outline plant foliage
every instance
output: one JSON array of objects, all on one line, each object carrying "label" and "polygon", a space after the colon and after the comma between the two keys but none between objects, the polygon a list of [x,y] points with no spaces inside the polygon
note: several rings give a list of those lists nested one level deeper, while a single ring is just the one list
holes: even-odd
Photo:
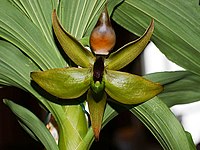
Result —
[{"label": "plant foliage", "polygon": [[[88,126],[84,112],[80,105],[61,105],[53,102],[57,100],[53,96],[51,100],[41,94],[38,89],[33,87],[31,82],[30,73],[37,70],[45,70],[55,68],[63,68],[67,66],[66,59],[66,55],[62,55],[62,49],[57,45],[52,28],[52,21],[51,16],[53,9],[56,9],[64,29],[78,40],[88,42],[87,40],[107,0],[60,0],[1,0],[0,5],[0,81],[0,85],[15,86],[29,92],[36,97],[41,104],[52,113],[58,123],[59,131],[59,142],[58,147],[61,150],[84,150],[89,148],[94,138],[92,129]],[[199,100],[200,95],[198,91],[200,79],[199,46],[200,48],[199,37],[200,31],[199,26],[200,18],[199,7],[196,0],[185,1],[179,0],[158,1],[154,0],[150,2],[143,0],[113,0],[108,2],[108,10],[110,15],[112,12],[112,19],[125,28],[137,35],[142,35],[153,17],[155,21],[155,31],[152,39],[161,51],[171,60],[189,71],[173,72],[151,74],[144,77],[154,81],[161,83],[165,89],[163,93],[144,103],[130,109],[125,106],[142,121],[158,140],[163,148],[167,150],[181,150],[185,149],[190,150],[196,149],[190,137],[185,131],[167,106],[170,106],[182,103],[189,103]],[[28,133],[36,135],[38,139],[42,139],[44,135],[40,134],[44,127],[35,117],[35,121],[32,125],[37,127],[37,132],[30,127],[31,118],[32,114],[24,108],[6,100],[6,103],[17,116],[22,117],[21,123],[30,129]],[[107,124],[118,113],[107,104],[103,120],[103,126]],[[44,131],[49,138],[42,142],[46,149],[52,149],[58,145],[51,143],[52,138]],[[184,93],[185,97],[180,95]]]}]

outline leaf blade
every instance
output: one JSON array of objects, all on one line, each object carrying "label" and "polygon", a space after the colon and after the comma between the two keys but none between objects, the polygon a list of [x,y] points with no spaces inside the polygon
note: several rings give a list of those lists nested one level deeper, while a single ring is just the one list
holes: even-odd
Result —
[{"label": "leaf blade", "polygon": [[8,100],[4,100],[4,102],[12,111],[18,118],[19,116],[20,121],[30,129],[37,137],[40,140],[47,150],[59,150],[59,149],[55,141],[55,140],[45,126],[34,114],[27,109],[19,105],[14,103],[14,102]]},{"label": "leaf blade", "polygon": [[[82,137],[85,133],[85,127],[77,127],[76,129],[75,123],[76,121],[80,121],[84,119],[81,117],[85,117],[84,113],[79,105],[76,105],[71,108],[67,108],[72,106],[62,106],[53,102],[49,101],[49,99],[43,95],[40,95],[31,85],[30,71],[31,72],[37,70],[39,70],[38,66],[34,63],[16,47],[10,43],[3,41],[0,40],[0,79],[0,83],[4,85],[15,86],[20,88],[31,93],[33,95],[43,104],[46,109],[51,112],[55,119],[58,124],[59,130],[59,148],[64,150],[67,149],[76,149],[82,140],[83,140]],[[73,113],[75,114],[79,113],[79,117],[75,118],[66,117],[67,111],[65,110],[73,110],[72,115]],[[66,139],[73,139],[73,143]],[[54,99],[54,101],[56,100],[58,99]],[[84,128],[83,130],[80,128]]]},{"label": "leaf blade", "polygon": [[[152,133],[156,138],[163,148],[163,149],[168,150],[175,150],[173,149],[179,150],[186,149],[191,150],[195,150],[195,146],[192,140],[191,135],[190,137],[186,131],[185,131],[180,123],[174,115],[170,110],[158,97],[154,97],[154,98],[150,100],[132,108],[128,107],[124,105],[124,107],[130,110]],[[117,113],[112,107],[108,106],[107,105],[105,112],[105,114],[103,122],[103,126],[104,126],[112,119],[117,115]],[[85,137],[87,138],[91,140],[92,140],[92,136],[91,131],[89,131],[87,136]]]},{"label": "leaf blade", "polygon": [[187,134],[180,123],[165,104],[160,100],[156,97],[154,97],[154,98],[140,105],[135,107],[130,110],[137,118],[141,120],[144,124],[153,134],[159,142],[164,149],[169,150],[175,150],[173,149],[179,150],[186,149],[191,150],[195,150],[195,146],[192,140],[187,138]]},{"label": "leaf blade", "polygon": [[199,28],[200,16],[200,11],[198,6],[195,0],[188,1],[184,3],[180,0],[178,0],[175,2],[171,0],[169,1],[154,1],[149,4],[147,1],[142,0],[142,1],[127,0],[115,10],[113,17],[114,20],[130,31],[138,35],[141,35],[142,31],[146,25],[148,20],[153,17],[155,21],[155,30],[152,39],[158,48],[171,60],[184,68],[193,72],[200,75],[200,65],[199,61],[200,53],[199,49],[200,45],[198,41],[200,32]]},{"label": "leaf blade", "polygon": [[1,12],[0,21],[0,37],[10,42],[20,49],[22,51],[34,61],[40,68],[44,70],[48,68],[62,67],[66,64],[57,49],[51,45],[49,43],[46,39],[42,31],[24,14],[15,7],[8,1],[2,1],[0,7],[0,14]]},{"label": "leaf blade", "polygon": [[199,85],[200,83],[200,77],[197,75],[193,73],[186,71],[177,71],[173,72],[164,72],[149,74],[144,77],[154,82],[156,82],[161,83],[164,87],[164,91],[157,96],[169,107],[171,107],[178,104],[185,104],[194,102],[199,101],[200,97]]}]

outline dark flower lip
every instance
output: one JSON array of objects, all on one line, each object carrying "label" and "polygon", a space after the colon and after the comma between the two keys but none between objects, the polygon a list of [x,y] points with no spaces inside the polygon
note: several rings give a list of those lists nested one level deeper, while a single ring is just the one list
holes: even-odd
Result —
[{"label": "dark flower lip", "polygon": [[96,60],[93,67],[93,78],[94,82],[98,81],[101,82],[103,77],[104,69],[104,58],[100,56],[99,55],[96,59]]}]

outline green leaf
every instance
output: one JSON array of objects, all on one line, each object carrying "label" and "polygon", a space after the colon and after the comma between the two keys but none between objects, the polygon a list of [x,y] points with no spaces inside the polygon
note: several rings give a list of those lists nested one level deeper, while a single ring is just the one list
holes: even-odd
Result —
[{"label": "green leaf", "polygon": [[53,21],[53,25],[54,31],[58,40],[66,53],[70,58],[75,63],[79,66],[84,67],[90,67],[94,62],[95,57],[94,57],[92,53],[85,48],[73,37],[63,29],[59,23],[56,13],[55,9],[52,15]]},{"label": "green leaf", "polygon": [[[48,108],[55,118],[57,123],[58,123],[59,133],[59,144],[58,142],[59,148],[61,150],[72,150],[77,149],[81,142],[87,143],[87,141],[83,141],[83,137],[85,136],[87,129],[87,124],[85,123],[86,119],[83,111],[80,105],[75,105],[61,106],[61,105],[49,102],[48,99],[45,99],[48,102],[46,106],[48,106]],[[37,95],[39,94],[34,94],[38,97],[37,98],[43,99],[45,98],[41,98]]]},{"label": "green leaf", "polygon": [[35,136],[40,140],[47,150],[59,150],[59,149],[55,141],[55,140],[50,133],[43,123],[31,112],[27,109],[19,105],[14,103],[14,102],[8,100],[4,100],[4,102],[12,111],[19,119],[19,121],[25,125],[28,129],[30,129]]},{"label": "green leaf", "polygon": [[170,107],[174,105],[181,104],[185,104],[194,102],[200,100],[200,87],[199,89],[200,81],[200,77],[197,75],[187,71],[179,71],[175,72],[164,72],[149,74],[144,77],[154,82],[156,82],[161,83],[164,87],[164,91],[158,95],[159,98]]},{"label": "green leaf", "polygon": [[126,0],[114,11],[113,18],[116,22],[130,31],[140,36],[147,25],[150,18],[154,18],[155,22],[155,28],[154,33],[152,39],[158,48],[171,60],[186,69],[198,74],[200,74],[200,60],[199,62],[200,54],[200,44],[199,40],[200,30],[200,9],[197,0],[184,1],[180,0],[172,1],[174,0],[162,1],[151,1],[151,2],[143,0]]},{"label": "green leaf", "polygon": [[39,140],[35,135],[24,123],[19,120],[18,121],[18,122],[20,125],[31,137],[32,138],[36,141],[40,141]]},{"label": "green leaf", "polygon": [[33,64],[32,60],[27,57],[16,47],[10,43],[0,40],[0,76],[1,80],[0,83],[4,85],[15,86],[22,89],[27,91],[34,95],[35,97],[39,99],[41,103],[45,105],[50,111],[51,109],[51,104],[48,104],[48,101],[43,97],[36,92],[31,85],[30,71],[31,72],[35,70],[39,70],[38,66],[34,63]]},{"label": "green leaf", "polygon": [[194,144],[191,139],[188,139],[187,134],[184,130],[180,123],[177,119],[172,113],[169,109],[159,98],[155,97],[154,98],[138,106],[133,108],[130,110],[136,117],[142,121],[157,139],[163,148],[163,149],[168,150],[181,150],[185,149],[190,150],[195,150]]},{"label": "green leaf", "polygon": [[[75,137],[73,138],[76,138],[80,136],[81,138],[85,138],[84,137],[86,134],[88,130],[88,125],[85,115],[85,113],[83,113],[83,108],[80,106],[77,107],[76,105],[68,106],[63,108],[64,110],[65,116],[70,120],[72,125],[76,131],[72,131],[74,132],[78,132],[79,136]],[[70,143],[70,139],[68,142]],[[70,134],[75,134],[73,133],[72,133]]]},{"label": "green leaf", "polygon": [[134,60],[144,49],[148,43],[150,39],[154,29],[154,22],[153,19],[149,27],[143,35],[138,39],[134,41],[127,44],[115,52],[110,55],[106,60],[105,58],[105,65],[107,69],[116,70],[118,70],[124,67]]},{"label": "green leaf", "polygon": [[39,85],[48,92],[53,95],[60,98],[65,99],[70,99],[77,98],[84,94],[88,89],[91,81],[91,70],[87,68],[60,68],[56,69],[51,69],[46,71],[34,72],[31,73],[31,78]]},{"label": "green leaf", "polygon": [[[72,150],[77,149],[77,148],[80,144],[84,142],[84,144],[88,142],[89,141],[83,141],[83,139],[85,136],[87,132],[88,128],[87,119],[86,121],[85,115],[80,105],[74,105],[70,106],[67,106],[63,107],[64,112],[61,117],[60,123],[59,130],[62,129],[63,132],[61,133],[59,132],[59,137],[63,139],[59,142],[59,148],[62,150]],[[58,117],[61,114],[57,114]]]},{"label": "green leaf", "polygon": [[96,140],[100,139],[99,138],[99,135],[101,128],[102,121],[107,98],[106,93],[104,92],[100,95],[98,95],[92,92],[92,90],[89,90],[87,94],[87,100],[90,114],[91,122],[93,130]]},{"label": "green leaf", "polygon": [[29,57],[42,69],[61,67],[65,66],[66,63],[64,61],[57,48],[48,42],[46,38],[45,37],[44,32],[35,24],[23,13],[11,3],[8,1],[1,1],[0,10],[0,37],[7,40],[13,44],[21,50]]},{"label": "green leaf", "polygon": [[2,82],[1,81],[2,84],[6,83],[7,85],[14,86],[24,89],[29,90],[30,88],[30,72],[34,70],[38,70],[39,68],[27,57],[17,48],[13,45],[5,41],[0,40],[0,75]]},{"label": "green leaf", "polygon": [[52,46],[55,46],[53,37],[52,26],[52,18],[51,20],[52,9],[57,7],[56,6],[57,0],[47,0],[49,1],[41,0],[37,0],[33,1],[27,0],[10,0],[13,4],[29,18],[38,28],[40,28],[43,33],[50,44],[52,44]]},{"label": "green leaf", "polygon": [[143,78],[139,76],[123,72],[116,71],[106,70],[104,77],[105,83],[105,90],[109,96],[110,96],[115,100],[121,103],[126,104],[136,104],[141,103],[153,97],[159,93],[163,90],[162,86],[160,84],[154,83]]},{"label": "green leaf", "polygon": [[[82,140],[82,135],[83,137],[86,131],[84,130],[87,129],[87,124],[83,123],[81,124],[81,128],[77,126],[78,122],[82,122],[85,118],[84,113],[80,105],[70,106],[62,106],[54,103],[50,101],[44,97],[34,90],[31,84],[30,72],[34,71],[35,70],[39,70],[39,68],[25,55],[17,48],[10,43],[3,41],[0,40],[0,82],[1,84],[6,85],[15,86],[23,89],[29,92],[35,96],[45,107],[49,111],[51,112],[55,119],[58,124],[59,130],[59,149],[66,150],[70,149],[74,149],[79,145]],[[72,139],[73,143],[69,140],[67,139]],[[70,111],[71,114],[67,115],[69,112]]]},{"label": "green leaf", "polygon": [[[195,150],[195,146],[189,133],[185,131],[180,123],[174,115],[170,110],[158,97],[157,97],[152,98],[152,99],[132,108],[130,108],[124,105],[124,107],[125,107],[131,111],[137,118],[143,122],[145,126],[149,129],[156,138],[163,148],[165,150],[181,150],[185,149],[190,150]],[[103,126],[104,126],[112,119],[117,115],[117,113],[113,108],[108,105],[107,105],[105,110],[103,122]],[[92,131],[90,130],[89,129],[88,133],[85,138],[92,141]]]},{"label": "green leaf", "polygon": [[190,145],[190,149],[196,150],[196,146],[193,141],[192,137],[190,133],[186,131],[186,135],[189,143],[190,143],[189,147]]},{"label": "green leaf", "polygon": [[[38,66],[44,70],[51,68],[63,67],[66,65],[64,61],[57,48],[53,47],[51,43],[47,39],[39,25],[33,22],[27,14],[26,14],[15,5],[11,4],[7,1],[0,1],[0,10],[1,14],[0,19],[0,36],[8,40],[16,46],[6,42],[6,47],[5,44],[0,43],[0,52],[3,54],[0,54],[0,80],[1,84],[11,85],[16,86],[28,91],[32,94],[52,113],[55,118],[59,128],[59,149],[66,150],[72,149],[73,150],[77,148],[81,143],[87,143],[87,141],[83,141],[83,137],[87,128],[87,124],[81,123],[85,118],[84,113],[79,105],[73,106],[62,106],[51,102],[47,99],[43,97],[32,88],[30,84],[30,72],[35,70],[39,70]],[[34,3],[45,10],[41,10],[47,12],[46,7],[50,6],[41,6],[47,1],[35,1],[30,3],[30,5]],[[31,7],[25,6],[24,4],[24,11],[30,11]],[[8,29],[6,28],[9,27],[8,31],[10,30],[9,34],[4,28]],[[17,47],[19,47],[23,52],[20,51]],[[26,0],[20,0],[26,3]],[[54,5],[53,7],[57,5],[53,1]],[[48,14],[49,16],[45,16],[47,18],[52,14]],[[51,27],[52,23],[47,26]]]}]

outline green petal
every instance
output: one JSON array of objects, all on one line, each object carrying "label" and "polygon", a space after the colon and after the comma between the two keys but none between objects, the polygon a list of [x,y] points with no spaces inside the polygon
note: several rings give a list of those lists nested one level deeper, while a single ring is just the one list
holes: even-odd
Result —
[{"label": "green petal", "polygon": [[90,67],[94,62],[95,57],[94,57],[92,53],[86,49],[73,37],[63,29],[58,20],[56,13],[56,11],[54,10],[52,15],[53,23],[53,28],[56,36],[59,42],[63,48],[65,52],[69,57],[75,63],[79,66],[84,67]]},{"label": "green petal", "polygon": [[107,69],[114,70],[118,70],[124,67],[134,60],[144,49],[148,43],[152,35],[154,28],[154,21],[153,19],[149,27],[145,33],[144,32],[143,36],[136,40],[129,43],[122,47],[118,50],[110,55],[105,61],[105,65]]},{"label": "green petal", "polygon": [[68,99],[77,98],[84,94],[88,89],[89,87],[92,75],[91,74],[90,69],[86,68],[60,68],[58,69],[53,69],[45,71],[36,72],[32,72],[31,74],[31,78],[39,85],[45,90],[51,94],[57,97],[64,99]]},{"label": "green petal", "polygon": [[130,74],[128,73],[116,71],[106,70],[104,77],[105,83],[105,90],[110,97],[119,102],[125,104],[136,104],[141,103],[153,97],[159,93],[163,90],[163,88],[160,84],[156,83],[154,83],[139,76]]},{"label": "green petal", "polygon": [[97,95],[93,93],[91,89],[88,92],[87,96],[87,100],[89,108],[90,115],[91,121],[92,126],[96,141],[97,140],[99,139],[99,135],[101,128],[102,121],[104,113],[106,102],[107,97],[105,92],[102,93],[102,95]]}]

